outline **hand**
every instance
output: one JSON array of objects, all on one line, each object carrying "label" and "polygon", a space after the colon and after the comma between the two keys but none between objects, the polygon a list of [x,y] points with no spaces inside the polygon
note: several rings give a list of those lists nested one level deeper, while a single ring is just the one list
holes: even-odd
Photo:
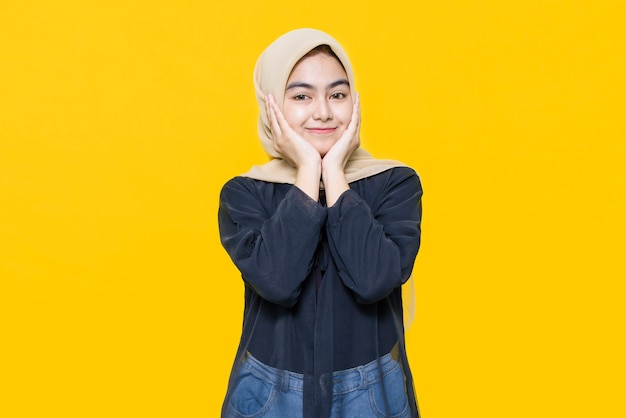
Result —
[{"label": "hand", "polygon": [[274,136],[273,144],[276,151],[281,154],[285,160],[297,170],[294,186],[298,187],[312,199],[318,202],[321,171],[321,156],[317,150],[290,127],[272,95],[268,95],[265,100],[266,110],[270,120],[270,127]]},{"label": "hand", "polygon": [[270,127],[274,137],[273,145],[275,149],[286,161],[297,169],[303,166],[311,165],[315,165],[319,166],[321,159],[319,152],[310,144],[294,131],[289,125],[277,104],[273,95],[267,95],[265,99],[266,110],[269,116],[270,123]]},{"label": "hand", "polygon": [[326,200],[329,207],[334,205],[339,198],[345,191],[349,190],[349,186],[344,173],[345,166],[351,155],[360,145],[359,131],[360,125],[360,98],[357,93],[353,108],[352,117],[345,131],[337,141],[326,154],[322,160],[322,179],[326,192]]},{"label": "hand", "polygon": [[359,147],[360,143],[359,131],[360,125],[360,97],[357,92],[353,106],[353,110],[350,122],[341,136],[326,154],[322,160],[322,170],[323,176],[325,171],[339,172],[343,172],[346,164],[353,152]]}]

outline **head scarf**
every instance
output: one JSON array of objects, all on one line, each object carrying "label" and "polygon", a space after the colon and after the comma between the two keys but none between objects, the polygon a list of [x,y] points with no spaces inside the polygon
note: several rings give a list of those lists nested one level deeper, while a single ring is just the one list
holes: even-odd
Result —
[{"label": "head scarf", "polygon": [[[254,72],[254,83],[256,95],[260,110],[260,115],[258,123],[258,133],[264,149],[271,159],[268,163],[253,167],[242,176],[269,182],[294,184],[296,177],[296,169],[292,166],[273,148],[273,136],[270,128],[269,117],[265,109],[265,96],[271,94],[275,97],[277,105],[282,108],[286,84],[292,70],[299,60],[310,51],[320,45],[328,45],[338,57],[346,72],[350,86],[352,97],[355,97],[354,84],[354,77],[351,64],[344,50],[336,40],[327,34],[318,30],[305,28],[294,30],[283,35],[266,48],[257,61]],[[406,166],[398,161],[376,159],[363,149],[359,147],[351,156],[344,170],[348,183],[375,175],[393,167]]]}]

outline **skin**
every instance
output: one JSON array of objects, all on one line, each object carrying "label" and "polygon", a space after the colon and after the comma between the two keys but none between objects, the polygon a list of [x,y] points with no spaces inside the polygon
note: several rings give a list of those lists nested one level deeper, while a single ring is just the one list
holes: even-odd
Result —
[{"label": "skin", "polygon": [[319,197],[319,183],[321,178],[326,194],[327,206],[332,206],[349,187],[344,171],[345,166],[350,156],[359,146],[360,107],[358,93],[353,100],[345,71],[336,59],[326,54],[319,54],[302,59],[294,68],[286,84],[282,111],[271,94],[266,97],[266,109],[270,118],[270,126],[274,136],[274,147],[297,171],[295,186],[317,201]]}]

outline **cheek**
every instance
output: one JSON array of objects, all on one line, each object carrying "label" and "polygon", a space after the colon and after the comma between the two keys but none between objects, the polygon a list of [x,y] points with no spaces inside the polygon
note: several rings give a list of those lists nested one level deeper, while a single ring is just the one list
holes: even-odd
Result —
[{"label": "cheek", "polygon": [[307,119],[305,108],[304,106],[294,106],[286,105],[283,109],[283,114],[288,124],[293,127],[300,125]]},{"label": "cheek", "polygon": [[337,118],[343,123],[347,125],[350,121],[352,117],[353,104],[350,100],[350,102],[341,103],[343,104],[337,108],[334,112],[335,117]]}]

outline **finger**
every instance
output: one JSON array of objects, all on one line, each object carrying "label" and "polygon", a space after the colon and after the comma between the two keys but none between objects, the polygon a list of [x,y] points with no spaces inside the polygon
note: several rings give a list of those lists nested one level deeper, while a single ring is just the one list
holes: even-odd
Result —
[{"label": "finger", "polygon": [[353,108],[353,120],[355,120],[357,125],[357,130],[360,125],[360,94],[356,92],[356,97],[355,102]]},{"label": "finger", "polygon": [[266,114],[268,126],[270,127],[270,130],[273,130],[271,120],[271,115],[269,109],[268,102],[268,98],[269,97],[265,96],[264,101],[264,106]]},{"label": "finger", "polygon": [[358,132],[360,125],[360,98],[357,92],[353,106],[353,110],[350,121],[346,129],[345,133],[347,137],[354,138],[358,136]]},{"label": "finger", "polygon": [[272,107],[274,115],[282,131],[287,132],[290,128],[290,127],[284,116],[282,112],[274,100],[270,105]]},{"label": "finger", "polygon": [[281,112],[276,103],[273,95],[268,95],[268,105],[270,114],[272,115],[273,121],[276,126],[276,128],[280,135],[282,135],[284,126],[282,122],[281,118],[284,119]]},{"label": "finger", "polygon": [[282,130],[278,121],[276,115],[274,108],[272,105],[273,97],[272,95],[268,95],[266,101],[267,110],[270,120],[270,126],[272,131],[276,137],[280,137],[282,134]]}]

